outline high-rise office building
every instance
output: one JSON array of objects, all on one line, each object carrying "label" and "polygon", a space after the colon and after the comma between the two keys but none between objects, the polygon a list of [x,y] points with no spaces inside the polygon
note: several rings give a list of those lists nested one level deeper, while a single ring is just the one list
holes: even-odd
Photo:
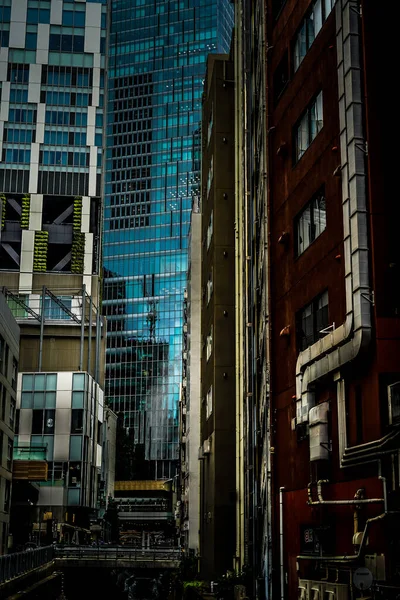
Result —
[{"label": "high-rise office building", "polygon": [[0,269],[11,273],[7,280],[2,275],[2,282],[19,294],[31,294],[35,286],[35,273],[51,272],[53,276],[51,287],[65,290],[83,283],[90,295],[99,269],[101,168],[106,28],[106,1],[71,2],[60,0],[2,0],[0,7],[0,77],[1,99],[0,128],[0,186],[2,219],[1,224]]},{"label": "high-rise office building", "polygon": [[200,195],[201,108],[206,58],[209,53],[229,51],[234,12],[229,0],[190,0],[156,2],[143,0],[112,2],[108,63],[108,95],[105,174],[104,265],[104,309],[108,322],[106,397],[113,410],[124,413],[124,423],[133,443],[148,462],[150,477],[164,478],[173,476],[178,455],[178,407],[182,374],[182,310],[183,294],[186,284],[188,232],[193,198]]},{"label": "high-rise office building", "polygon": [[[90,514],[104,501],[101,479],[102,431],[108,431],[103,423],[104,331],[99,311],[99,276],[100,254],[102,141],[107,5],[106,0],[69,1],[64,0],[0,0],[0,86],[1,98],[0,121],[0,284],[20,328],[19,374],[16,403],[14,457],[19,468],[22,456],[29,462],[39,460],[46,463],[45,476],[37,476],[36,497],[28,496],[33,504],[30,521],[42,532],[40,522],[45,511],[72,531],[76,525],[88,527]],[[21,486],[13,485],[12,503]],[[32,475],[16,477],[14,468],[13,479],[32,479]],[[22,522],[18,514],[14,520],[17,530]]]}]

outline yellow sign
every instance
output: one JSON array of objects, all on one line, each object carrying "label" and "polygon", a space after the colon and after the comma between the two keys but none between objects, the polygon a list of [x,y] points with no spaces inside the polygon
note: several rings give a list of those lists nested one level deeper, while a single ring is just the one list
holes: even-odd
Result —
[{"label": "yellow sign", "polygon": [[164,481],[142,480],[135,481],[115,481],[114,488],[115,491],[148,491],[153,490],[168,491],[168,483]]}]

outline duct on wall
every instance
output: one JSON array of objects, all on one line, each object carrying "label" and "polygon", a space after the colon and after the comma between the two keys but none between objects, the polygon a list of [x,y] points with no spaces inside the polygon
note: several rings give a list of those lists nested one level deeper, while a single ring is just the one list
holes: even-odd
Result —
[{"label": "duct on wall", "polygon": [[338,62],[339,106],[342,194],[345,269],[346,317],[342,325],[299,354],[296,367],[296,387],[297,409],[296,423],[307,421],[309,409],[314,405],[314,394],[309,390],[312,383],[326,374],[339,369],[343,365],[354,359],[369,343],[371,335],[371,293],[369,275],[366,187],[365,157],[364,150],[365,142],[362,121],[362,96],[360,74],[361,67],[359,54],[356,50],[359,44],[359,20],[356,16],[358,5],[354,0],[339,0],[336,4],[336,38]]},{"label": "duct on wall", "polygon": [[324,500],[322,494],[322,484],[330,482],[327,480],[319,480],[317,483],[317,492],[318,500],[315,502],[312,498],[312,493],[311,484],[308,485],[308,505],[359,505],[364,504],[383,503],[386,511],[387,505],[385,497],[386,495],[386,491],[385,480],[384,483],[384,498],[362,498],[364,492],[362,489],[358,489],[353,499],[337,500]]},{"label": "duct on wall", "polygon": [[326,401],[312,408],[309,412],[309,432],[310,454],[310,461],[321,460],[325,460],[329,459],[329,445],[328,424],[329,402]]}]

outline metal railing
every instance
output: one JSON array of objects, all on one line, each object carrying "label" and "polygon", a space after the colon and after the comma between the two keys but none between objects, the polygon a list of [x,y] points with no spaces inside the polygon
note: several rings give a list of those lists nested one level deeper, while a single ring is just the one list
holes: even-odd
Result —
[{"label": "metal railing", "polygon": [[122,560],[134,562],[153,561],[151,562],[164,561],[178,562],[181,557],[181,550],[175,547],[159,548],[127,548],[119,546],[76,546],[60,547],[55,548],[55,558],[70,559],[79,559],[108,560]]},{"label": "metal railing", "polygon": [[0,584],[15,578],[34,569],[52,561],[55,555],[54,548],[52,545],[31,550],[0,556]]}]

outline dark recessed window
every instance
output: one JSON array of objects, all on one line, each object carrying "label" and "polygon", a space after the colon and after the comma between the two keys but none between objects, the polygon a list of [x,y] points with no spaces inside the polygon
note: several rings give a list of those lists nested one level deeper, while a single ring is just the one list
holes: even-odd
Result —
[{"label": "dark recessed window", "polygon": [[276,105],[287,85],[289,80],[288,52],[286,51],[274,73],[273,80],[273,86],[274,102]]},{"label": "dark recessed window", "polygon": [[323,126],[323,95],[321,90],[309,105],[294,127],[294,162],[296,163],[303,155],[317,135]]},{"label": "dark recessed window", "polygon": [[55,410],[50,410],[47,409],[43,410],[32,410],[32,434],[44,435],[54,434],[55,418]]},{"label": "dark recessed window", "polygon": [[272,9],[274,18],[277,19],[283,7],[286,2],[286,0],[272,0]]},{"label": "dark recessed window", "polygon": [[296,256],[298,256],[304,252],[309,246],[326,228],[326,203],[324,191],[322,190],[312,198],[303,209],[300,214],[295,218]]},{"label": "dark recessed window", "polygon": [[303,20],[294,40],[293,49],[293,58],[294,72],[298,69],[301,63],[314,41],[316,37],[321,29],[323,24],[329,15],[335,3],[335,0],[316,0],[313,4],[311,9]]},{"label": "dark recessed window", "polygon": [[302,351],[326,335],[329,331],[325,331],[329,328],[328,293],[329,292],[325,291],[315,298],[298,312],[296,318],[298,345],[299,350]]},{"label": "dark recessed window", "polygon": [[71,422],[71,433],[82,433],[83,429],[83,409],[72,409]]}]

